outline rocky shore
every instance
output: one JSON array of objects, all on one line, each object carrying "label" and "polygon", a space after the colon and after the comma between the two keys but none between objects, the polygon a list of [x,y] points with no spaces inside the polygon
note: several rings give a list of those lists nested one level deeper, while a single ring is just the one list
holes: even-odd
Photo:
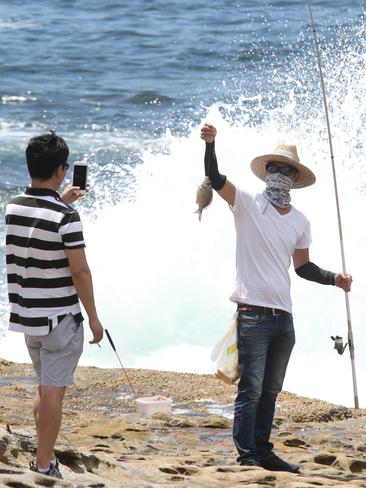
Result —
[{"label": "rocky shore", "polygon": [[58,487],[89,488],[222,487],[285,487],[294,488],[317,487],[366,487],[366,410],[355,410],[283,392],[279,399],[274,422],[273,441],[278,455],[301,465],[301,474],[270,472],[261,468],[237,466],[235,462],[236,455],[231,438],[231,428],[235,387],[226,385],[211,376],[141,370],[127,370],[138,396],[165,395],[172,398],[174,402],[171,414],[158,414],[148,417],[137,414],[134,402],[121,370],[78,367],[75,385],[66,392],[63,422],[56,453],[60,460],[64,480],[58,480],[27,471],[28,465],[35,455],[35,434],[31,400],[35,390],[35,379],[30,365],[0,360],[0,486],[18,488]]}]

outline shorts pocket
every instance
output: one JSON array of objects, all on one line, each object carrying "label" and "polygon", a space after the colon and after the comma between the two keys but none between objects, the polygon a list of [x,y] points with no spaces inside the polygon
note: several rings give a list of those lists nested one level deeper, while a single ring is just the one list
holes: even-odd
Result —
[{"label": "shorts pocket", "polygon": [[71,314],[68,314],[48,335],[43,338],[42,344],[43,348],[49,351],[56,351],[64,349],[68,345],[70,341],[76,333],[78,329],[78,325]]}]

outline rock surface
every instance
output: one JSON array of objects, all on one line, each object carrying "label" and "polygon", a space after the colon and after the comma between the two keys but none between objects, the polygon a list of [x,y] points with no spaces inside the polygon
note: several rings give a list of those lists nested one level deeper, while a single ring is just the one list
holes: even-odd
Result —
[{"label": "rock surface", "polygon": [[18,488],[58,487],[91,488],[221,487],[233,488],[246,487],[276,487],[280,488],[331,487],[347,488],[366,487],[366,411],[351,409],[283,392],[278,399],[272,439],[278,456],[301,465],[301,474],[270,472],[260,468],[238,466],[235,462],[236,453],[231,439],[231,427],[235,386],[229,386],[208,375],[199,375],[139,370],[127,370],[139,396],[165,395],[174,399],[172,414],[156,414],[150,418],[136,414],[134,403],[120,370],[114,370],[81,367],[77,370],[75,386],[68,389],[65,400],[63,421],[56,452],[60,460],[63,481],[29,472],[28,463],[34,459],[36,443],[31,401],[36,387],[31,365],[12,363],[0,359],[0,486]]}]

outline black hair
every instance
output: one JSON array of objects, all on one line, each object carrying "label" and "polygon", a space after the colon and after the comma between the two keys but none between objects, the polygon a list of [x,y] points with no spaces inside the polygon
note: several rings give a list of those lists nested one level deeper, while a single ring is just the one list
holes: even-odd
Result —
[{"label": "black hair", "polygon": [[51,178],[59,166],[67,167],[67,161],[69,154],[69,149],[65,140],[61,137],[57,135],[54,131],[50,131],[50,133],[31,138],[25,151],[28,169],[30,177],[44,181]]}]

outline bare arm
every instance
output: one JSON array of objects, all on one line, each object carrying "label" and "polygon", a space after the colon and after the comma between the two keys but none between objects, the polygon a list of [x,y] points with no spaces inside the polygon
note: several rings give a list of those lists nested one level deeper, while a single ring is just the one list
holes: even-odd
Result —
[{"label": "bare arm", "polygon": [[293,258],[293,262],[294,268],[295,270],[300,267],[309,262],[310,261],[309,254],[309,250],[308,248],[306,249],[295,249],[295,250],[292,257]]},{"label": "bare arm", "polygon": [[236,189],[233,183],[232,183],[228,180],[226,180],[225,184],[222,189],[218,191],[218,194],[228,203],[232,206],[234,205],[235,201]]},{"label": "bare arm", "polygon": [[201,129],[201,138],[207,143],[206,147],[205,160],[205,165],[206,175],[209,176],[212,182],[217,175],[221,177],[222,179],[225,178],[224,184],[218,188],[213,185],[214,189],[216,189],[219,195],[226,201],[233,206],[235,201],[235,196],[236,190],[234,185],[228,180],[224,177],[218,173],[217,160],[213,145],[210,149],[209,145],[214,143],[217,132],[215,127],[213,125],[206,123]]},{"label": "bare arm", "polygon": [[324,284],[332,284],[342,289],[346,292],[351,291],[352,276],[344,273],[333,273],[322,269],[310,261],[309,254],[309,249],[296,249],[293,254],[293,262],[296,273],[301,277],[309,280]]},{"label": "bare arm", "polygon": [[93,286],[91,273],[87,262],[84,248],[80,248],[76,249],[65,249],[69,264],[75,289],[84,307],[89,319],[89,325],[93,335],[93,339],[88,343],[97,343],[101,341],[103,337],[103,328],[98,318],[94,298]]}]

